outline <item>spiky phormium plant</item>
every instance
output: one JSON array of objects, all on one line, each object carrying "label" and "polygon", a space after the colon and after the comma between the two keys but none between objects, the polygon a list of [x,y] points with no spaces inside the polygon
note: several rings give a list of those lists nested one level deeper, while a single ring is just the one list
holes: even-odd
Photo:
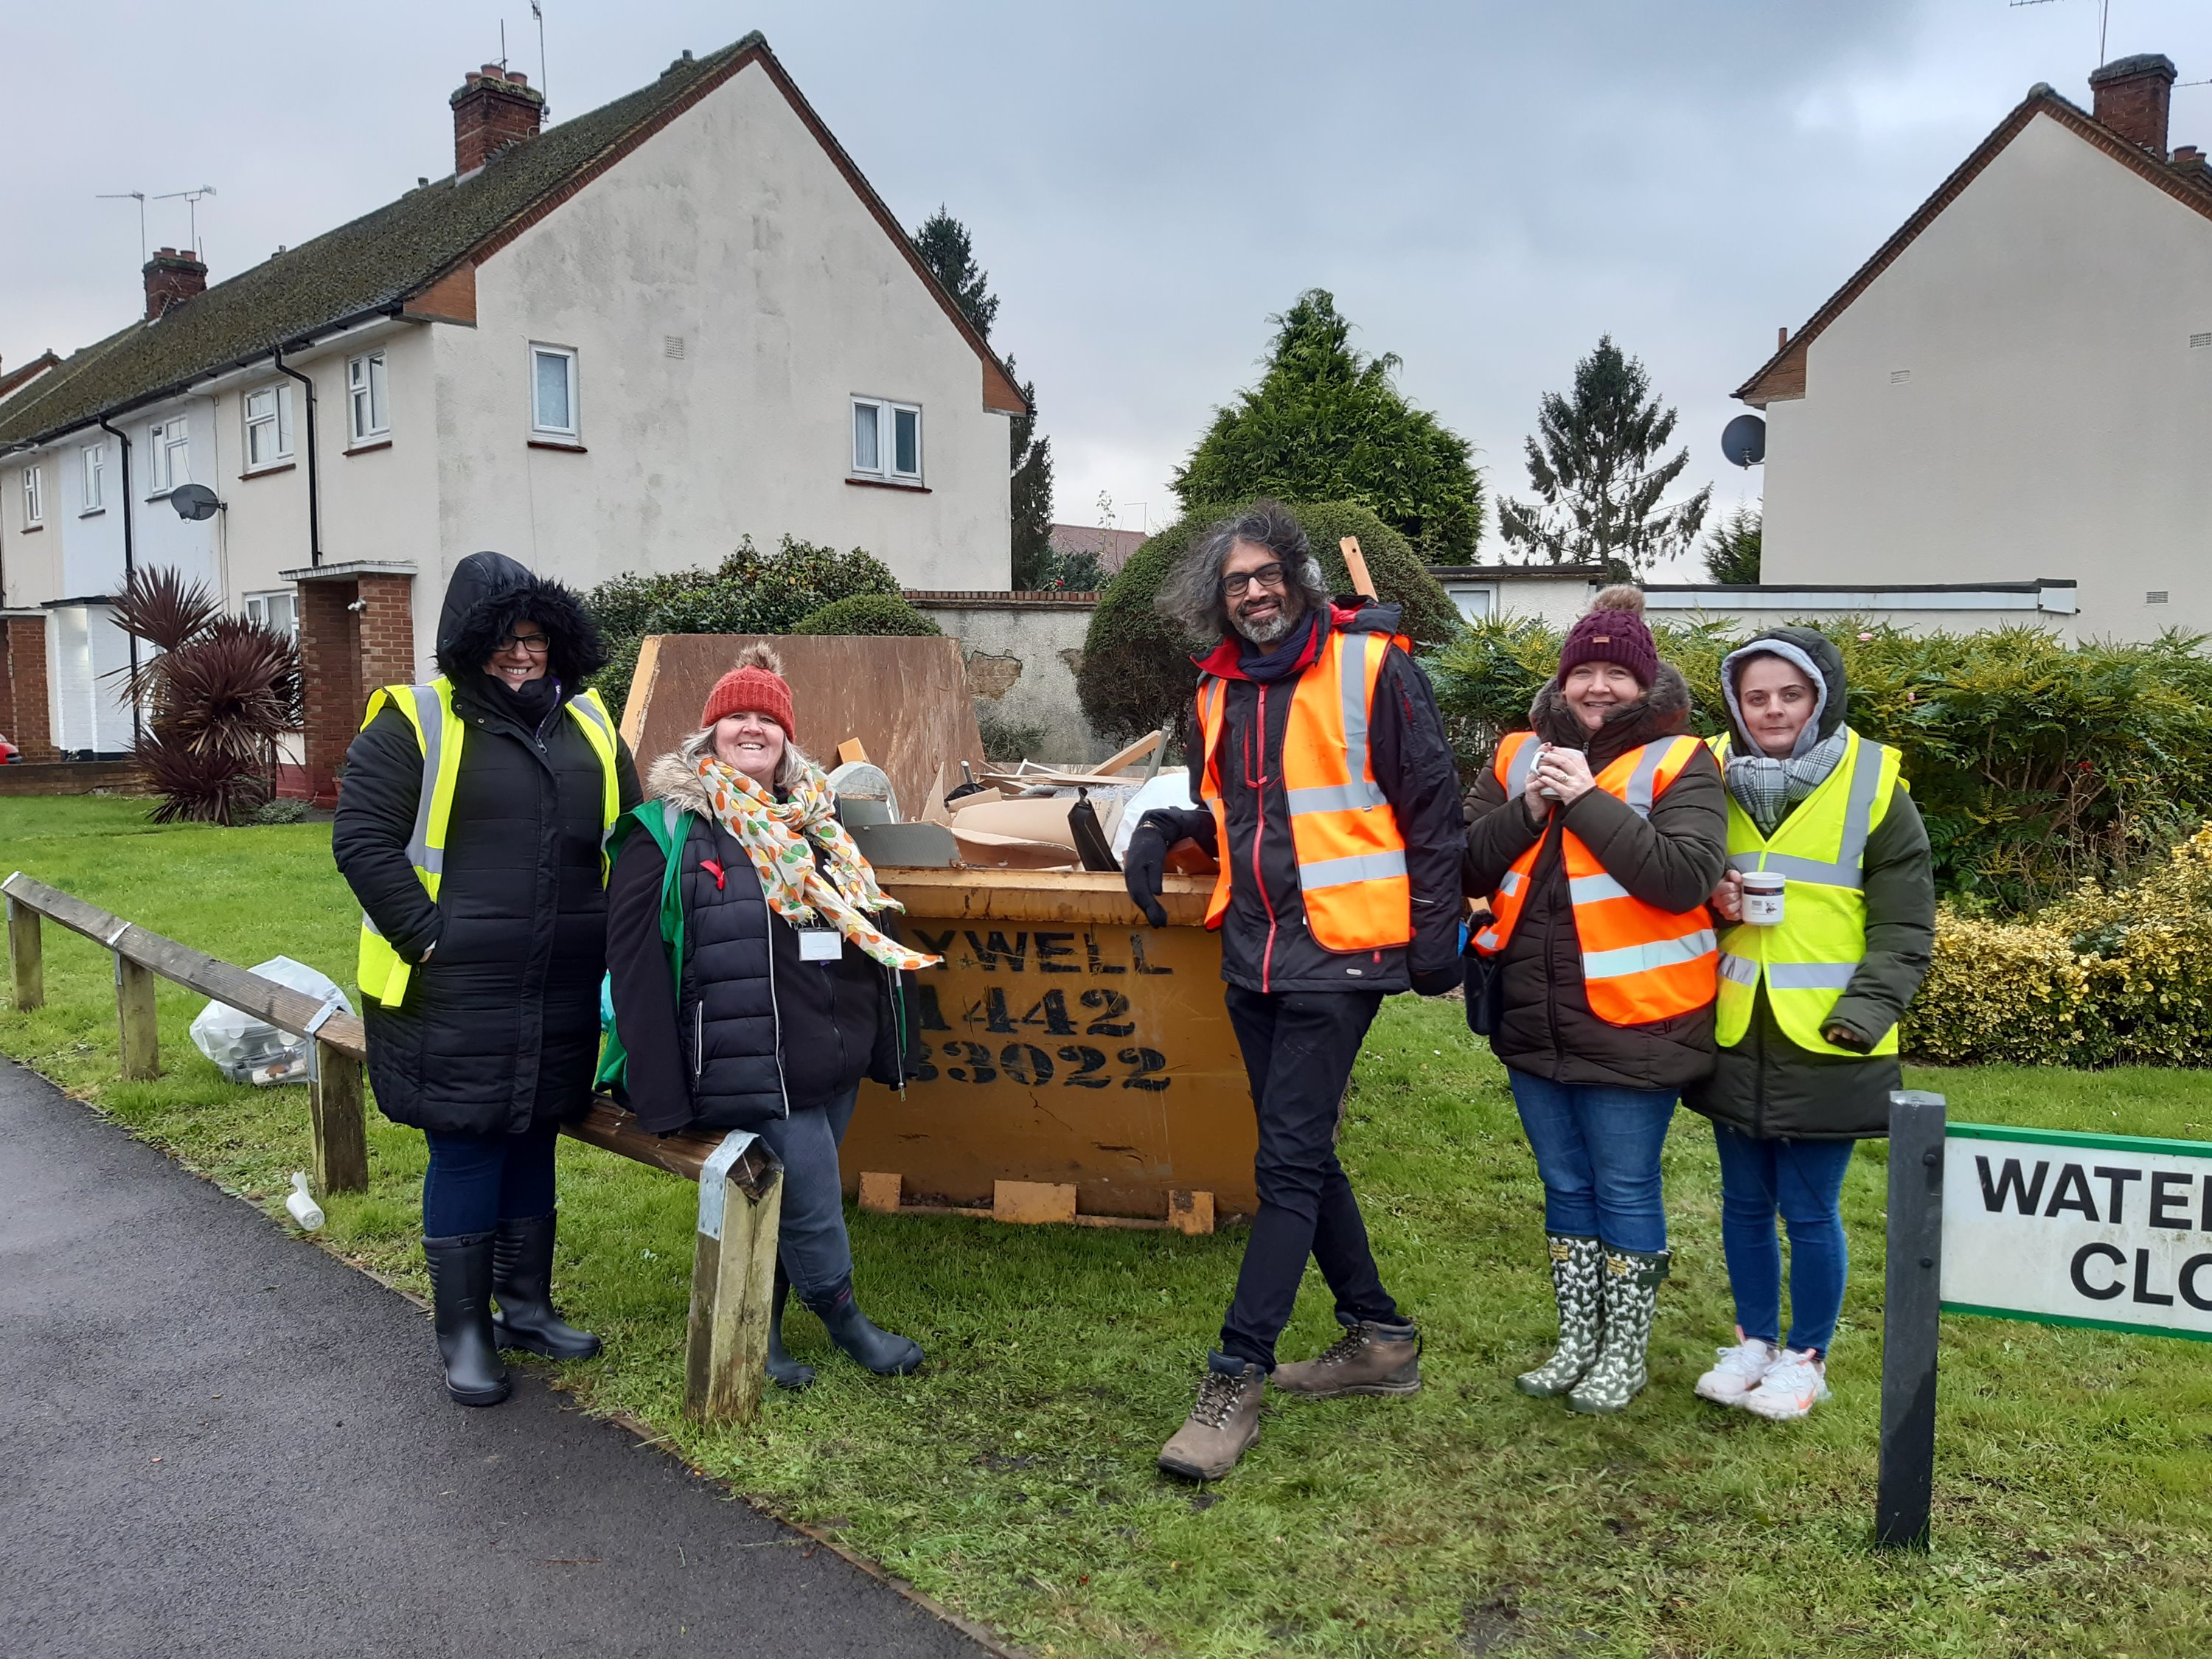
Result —
[{"label": "spiky phormium plant", "polygon": [[157,823],[183,820],[231,824],[273,798],[280,737],[301,724],[301,659],[295,641],[262,624],[222,614],[219,602],[203,584],[188,583],[173,568],[134,572],[115,608],[118,625],[155,649],[123,677],[125,692],[142,709],[142,731],[134,752],[162,799],[153,815]]}]

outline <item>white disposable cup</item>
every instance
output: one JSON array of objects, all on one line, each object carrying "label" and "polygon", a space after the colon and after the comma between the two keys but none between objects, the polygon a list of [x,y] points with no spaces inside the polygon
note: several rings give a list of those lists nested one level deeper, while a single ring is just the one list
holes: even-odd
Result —
[{"label": "white disposable cup", "polygon": [[1741,915],[1744,923],[1758,926],[1778,926],[1784,921],[1785,878],[1778,873],[1762,872],[1742,872]]}]

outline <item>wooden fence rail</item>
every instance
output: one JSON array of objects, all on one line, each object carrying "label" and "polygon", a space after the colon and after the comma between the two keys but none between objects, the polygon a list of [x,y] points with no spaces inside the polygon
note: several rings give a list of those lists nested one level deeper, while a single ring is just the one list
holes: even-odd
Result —
[{"label": "wooden fence rail", "polygon": [[[362,1018],[308,994],[159,935],[18,871],[4,880],[14,1004],[23,1012],[45,1004],[42,919],[49,919],[109,950],[115,961],[120,1072],[125,1080],[149,1079],[161,1073],[153,983],[162,977],[313,1042],[309,1087],[314,1189],[318,1194],[367,1190],[368,1163],[362,1073],[367,1036]],[[781,1169],[763,1142],[749,1133],[656,1136],[640,1131],[631,1115],[603,1097],[564,1132],[580,1141],[702,1184],[687,1341],[685,1411],[706,1422],[744,1422],[757,1411],[763,1366],[781,1198]]]}]

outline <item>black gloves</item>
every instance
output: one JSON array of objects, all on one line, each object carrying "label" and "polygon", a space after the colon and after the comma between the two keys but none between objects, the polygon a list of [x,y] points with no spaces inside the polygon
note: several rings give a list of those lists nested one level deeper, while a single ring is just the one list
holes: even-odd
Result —
[{"label": "black gloves", "polygon": [[1133,834],[1121,863],[1129,897],[1155,928],[1167,925],[1167,915],[1158,899],[1162,887],[1165,857],[1170,843],[1168,836],[1155,815],[1147,815]]},{"label": "black gloves", "polygon": [[1447,967],[1413,972],[1410,976],[1411,988],[1417,994],[1425,997],[1441,996],[1462,987],[1464,981],[1464,970],[1461,963],[1455,962]]}]

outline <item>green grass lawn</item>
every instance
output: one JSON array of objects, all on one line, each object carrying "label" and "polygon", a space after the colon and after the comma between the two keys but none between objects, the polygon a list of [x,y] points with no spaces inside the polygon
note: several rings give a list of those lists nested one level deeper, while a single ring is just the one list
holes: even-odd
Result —
[{"label": "green grass lawn", "polygon": [[[561,1294],[573,1316],[606,1338],[606,1354],[558,1376],[592,1407],[635,1413],[693,1464],[840,1540],[1040,1654],[2201,1655],[2212,1645],[2212,1369],[2197,1344],[1960,1317],[1945,1323],[1933,1553],[1895,1556],[1870,1549],[1880,1358],[1884,1147],[1862,1149],[1844,1193],[1855,1270],[1831,1373],[1836,1398],[1802,1425],[1772,1425],[1702,1405],[1689,1387],[1730,1326],[1711,1139],[1701,1119],[1679,1116],[1665,1159],[1676,1273],[1662,1293],[1650,1389],[1625,1416],[1593,1419],[1513,1393],[1509,1378],[1546,1352],[1551,1320],[1538,1185],[1498,1068],[1449,1005],[1390,1002],[1362,1059],[1345,1146],[1390,1285],[1425,1328],[1425,1392],[1416,1398],[1276,1405],[1239,1472],[1200,1493],[1160,1478],[1152,1458],[1181,1419],[1235,1273],[1242,1231],[1203,1237],[852,1214],[860,1291],[872,1311],[930,1350],[922,1374],[881,1382],[836,1358],[811,1316],[792,1319],[793,1351],[823,1367],[811,1393],[772,1398],[750,1429],[701,1434],[678,1415],[695,1188],[605,1153],[563,1142]],[[285,952],[348,980],[357,915],[330,864],[326,827],[152,830],[135,801],[0,799],[0,874],[14,866],[240,964]],[[2,1048],[272,1214],[308,1150],[304,1090],[232,1087],[188,1045],[198,998],[162,987],[163,1078],[121,1085],[106,953],[48,925],[46,1009],[0,1012]],[[2212,1138],[2212,1079],[2189,1072],[1921,1071],[1910,1080],[1947,1094],[1959,1119]],[[416,1287],[421,1137],[371,1119],[372,1191],[330,1200],[329,1247]],[[1312,1279],[1283,1350],[1310,1354],[1334,1335],[1325,1292]],[[437,1386],[426,1325],[422,1384]]]}]

